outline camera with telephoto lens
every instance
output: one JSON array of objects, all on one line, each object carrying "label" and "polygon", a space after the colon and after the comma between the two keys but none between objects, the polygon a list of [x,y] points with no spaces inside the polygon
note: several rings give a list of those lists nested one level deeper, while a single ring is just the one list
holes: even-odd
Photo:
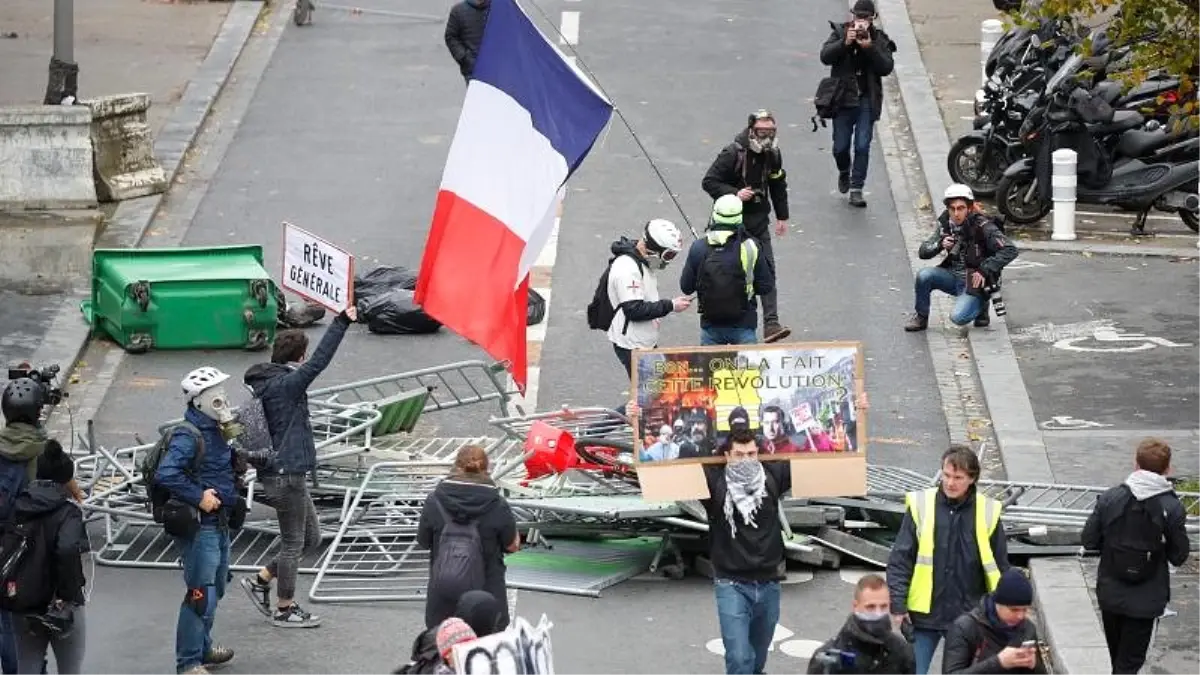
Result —
[{"label": "camera with telephoto lens", "polygon": [[845,671],[850,672],[854,672],[857,664],[857,655],[855,652],[845,651],[830,647],[816,652],[811,659],[822,666],[822,672],[827,673],[837,673]]},{"label": "camera with telephoto lens", "polygon": [[37,370],[27,362],[8,367],[7,376],[9,382],[25,378],[29,379],[37,383],[42,390],[44,405],[56,405],[68,396],[56,383],[57,377],[61,370],[59,364],[52,364]]}]

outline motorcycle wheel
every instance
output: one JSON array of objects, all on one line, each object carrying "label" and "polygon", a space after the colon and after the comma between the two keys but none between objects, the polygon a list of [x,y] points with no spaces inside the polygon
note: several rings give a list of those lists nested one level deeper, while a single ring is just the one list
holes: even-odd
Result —
[{"label": "motorcycle wheel", "polygon": [[1178,213],[1186,226],[1193,232],[1200,232],[1200,221],[1196,212],[1186,209],[1179,209]]},{"label": "motorcycle wheel", "polygon": [[1043,200],[1035,194],[1032,201],[1025,201],[1026,194],[1032,190],[1036,192],[1036,178],[1031,174],[1023,174],[1013,177],[1006,176],[1001,178],[998,184],[996,194],[997,207],[1009,222],[1021,225],[1027,225],[1038,221],[1045,217],[1051,210],[1051,205],[1048,200]]},{"label": "motorcycle wheel", "polygon": [[947,155],[947,170],[954,182],[969,185],[977,198],[990,198],[996,194],[999,178],[1008,166],[1002,149],[996,147],[990,154],[987,167],[980,167],[980,161],[985,145],[985,140],[974,136],[964,136],[955,141]]}]

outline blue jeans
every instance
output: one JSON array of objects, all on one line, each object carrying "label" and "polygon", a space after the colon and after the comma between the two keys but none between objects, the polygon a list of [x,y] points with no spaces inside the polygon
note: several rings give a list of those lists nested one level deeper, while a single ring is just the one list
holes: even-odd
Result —
[{"label": "blue jeans", "polygon": [[0,663],[4,675],[14,674],[18,672],[15,637],[14,617],[8,611],[0,611]]},{"label": "blue jeans", "polygon": [[917,675],[924,675],[928,672],[938,646],[945,634],[941,631],[921,629],[914,629],[914,637],[913,648]]},{"label": "blue jeans", "polygon": [[229,539],[227,529],[205,523],[191,540],[175,538],[175,544],[183,565],[186,592],[179,611],[176,633],[176,670],[180,673],[202,664],[205,655],[212,647],[211,632],[218,603],[224,594],[229,574]]},{"label": "blue jeans", "polygon": [[725,652],[724,659],[727,674],[750,675],[764,673],[769,650],[780,614],[780,586],[777,581],[763,582],[746,582],[717,578],[714,582],[721,636]]},{"label": "blue jeans", "polygon": [[964,326],[972,322],[984,308],[984,299],[978,296],[966,293],[966,281],[957,278],[950,270],[939,267],[927,267],[920,270],[915,281],[915,312],[928,318],[930,310],[930,301],[932,290],[938,290],[957,298],[950,318],[953,323],[959,326]]},{"label": "blue jeans", "polygon": [[[839,111],[833,120],[833,153],[839,173],[850,173],[850,188],[862,190],[868,172],[870,148],[873,138],[874,117],[870,97],[865,97],[856,108],[845,108]],[[851,159],[851,147],[853,141],[853,163]]]},{"label": "blue jeans", "polygon": [[757,344],[756,327],[747,328],[732,326],[701,326],[701,345],[736,345]]}]

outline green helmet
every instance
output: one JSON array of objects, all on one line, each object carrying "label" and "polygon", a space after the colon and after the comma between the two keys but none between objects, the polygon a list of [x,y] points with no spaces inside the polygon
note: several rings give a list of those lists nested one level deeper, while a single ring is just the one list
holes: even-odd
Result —
[{"label": "green helmet", "polygon": [[716,200],[713,207],[712,216],[712,221],[714,225],[738,226],[742,225],[743,204],[742,200],[735,195],[729,194],[721,197]]}]

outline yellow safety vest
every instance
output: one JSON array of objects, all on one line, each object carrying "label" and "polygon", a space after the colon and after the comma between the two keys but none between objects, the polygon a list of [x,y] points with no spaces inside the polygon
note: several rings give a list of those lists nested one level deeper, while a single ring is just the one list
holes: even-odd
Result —
[{"label": "yellow safety vest", "polygon": [[[906,506],[912,517],[917,534],[918,549],[907,598],[908,611],[929,614],[931,609],[934,580],[935,518],[938,487],[924,490],[907,493],[905,497]],[[988,592],[994,591],[1001,576],[990,543],[990,538],[1000,522],[1003,504],[995,500],[976,493],[975,502],[975,533],[980,557],[985,574]]]},{"label": "yellow safety vest", "polygon": [[754,269],[756,265],[758,257],[758,248],[756,242],[748,236],[742,243],[739,249],[740,262],[744,271],[745,279],[745,291],[748,297],[753,301],[754,295]]}]

